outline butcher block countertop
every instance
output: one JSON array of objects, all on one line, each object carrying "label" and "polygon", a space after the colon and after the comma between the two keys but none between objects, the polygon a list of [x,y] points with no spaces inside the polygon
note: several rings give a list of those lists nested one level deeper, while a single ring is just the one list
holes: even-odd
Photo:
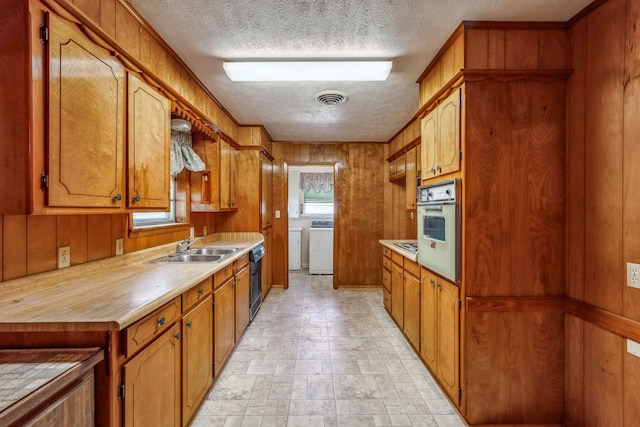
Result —
[{"label": "butcher block countertop", "polygon": [[219,262],[207,263],[146,263],[152,260],[175,252],[177,242],[106,259],[13,280],[2,283],[4,289],[0,294],[0,332],[97,331],[115,331],[123,329],[179,296],[193,286],[244,255],[264,240],[260,233],[217,233],[193,244],[192,248],[203,247],[236,247],[241,249]]},{"label": "butcher block countertop", "polygon": [[405,239],[403,240],[379,240],[380,244],[398,253],[412,261],[417,262],[417,253],[414,253],[394,244],[397,243],[416,243],[418,240],[409,240]]}]

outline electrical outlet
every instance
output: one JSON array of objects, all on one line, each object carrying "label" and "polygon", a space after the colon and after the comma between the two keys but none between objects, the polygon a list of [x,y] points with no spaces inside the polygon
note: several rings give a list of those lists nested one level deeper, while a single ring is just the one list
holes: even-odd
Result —
[{"label": "electrical outlet", "polygon": [[116,247],[115,254],[116,256],[123,255],[124,252],[123,247],[123,240],[122,238],[118,238],[115,242]]},{"label": "electrical outlet", "polygon": [[195,233],[195,229],[196,228],[192,227],[190,229],[190,238],[194,238]]},{"label": "electrical outlet", "polygon": [[631,263],[627,262],[627,286],[636,288],[640,288],[640,264]]},{"label": "electrical outlet", "polygon": [[58,250],[58,261],[57,265],[58,269],[65,268],[70,266],[70,246],[66,246],[64,247],[59,247]]},{"label": "electrical outlet", "polygon": [[280,210],[275,210],[274,214],[276,219],[279,219],[280,217]]},{"label": "electrical outlet", "polygon": [[638,343],[629,339],[627,339],[627,352],[637,357],[640,357],[640,343]]}]

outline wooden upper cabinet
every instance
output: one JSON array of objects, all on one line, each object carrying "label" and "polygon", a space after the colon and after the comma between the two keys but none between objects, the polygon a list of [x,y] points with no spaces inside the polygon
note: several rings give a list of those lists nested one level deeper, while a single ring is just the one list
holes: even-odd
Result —
[{"label": "wooden upper cabinet", "polygon": [[410,150],[406,153],[405,176],[405,187],[406,205],[406,209],[416,209],[417,201],[417,190],[416,185],[418,165],[417,160],[419,148],[415,147]]},{"label": "wooden upper cabinet", "polygon": [[132,208],[150,208],[162,210],[169,210],[170,174],[170,122],[171,118],[170,101],[149,85],[130,73],[128,77],[128,128],[128,198],[127,205]]},{"label": "wooden upper cabinet", "polygon": [[272,225],[272,176],[273,167],[272,163],[262,152],[260,155],[261,179],[261,197],[260,199],[261,203],[260,208],[261,224],[261,228],[266,228]]},{"label": "wooden upper cabinet", "polygon": [[125,91],[124,68],[108,51],[94,44],[74,25],[69,24],[49,13],[50,39],[48,46],[49,86],[49,157],[48,166],[49,184],[47,205],[54,207],[120,207],[124,205],[123,152],[124,95]]},{"label": "wooden upper cabinet", "polygon": [[201,172],[191,172],[191,210],[195,212],[215,212],[219,211],[237,209],[237,186],[238,152],[230,143],[224,140],[216,140],[202,133],[194,132],[192,141],[194,150],[205,164],[205,170]]},{"label": "wooden upper cabinet", "polygon": [[228,142],[224,140],[221,140],[220,147],[220,180],[220,210],[227,210],[236,208],[237,198],[237,150]]},{"label": "wooden upper cabinet", "polygon": [[460,125],[461,89],[456,89],[422,120],[422,149],[422,173],[421,177],[422,181],[438,176],[458,171],[460,170]]}]

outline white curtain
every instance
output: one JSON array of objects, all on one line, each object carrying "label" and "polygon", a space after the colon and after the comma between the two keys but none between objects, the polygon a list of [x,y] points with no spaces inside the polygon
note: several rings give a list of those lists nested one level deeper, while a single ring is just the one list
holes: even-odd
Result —
[{"label": "white curtain", "polygon": [[332,191],[334,186],[334,173],[300,173],[300,187],[304,192],[308,192],[312,188],[317,193],[323,192],[328,193]]},{"label": "white curtain", "polygon": [[171,173],[175,175],[181,172],[185,168],[194,172],[198,172],[205,169],[205,164],[194,151],[192,148],[192,138],[190,132],[183,132],[172,130],[171,133]]}]

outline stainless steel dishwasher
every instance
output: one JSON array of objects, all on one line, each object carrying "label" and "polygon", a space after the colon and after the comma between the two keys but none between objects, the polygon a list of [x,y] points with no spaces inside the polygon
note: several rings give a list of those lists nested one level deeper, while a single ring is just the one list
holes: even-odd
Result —
[{"label": "stainless steel dishwasher", "polygon": [[250,268],[250,320],[254,320],[253,319],[260,307],[262,302],[262,259],[266,253],[263,245],[260,245],[249,252]]}]

